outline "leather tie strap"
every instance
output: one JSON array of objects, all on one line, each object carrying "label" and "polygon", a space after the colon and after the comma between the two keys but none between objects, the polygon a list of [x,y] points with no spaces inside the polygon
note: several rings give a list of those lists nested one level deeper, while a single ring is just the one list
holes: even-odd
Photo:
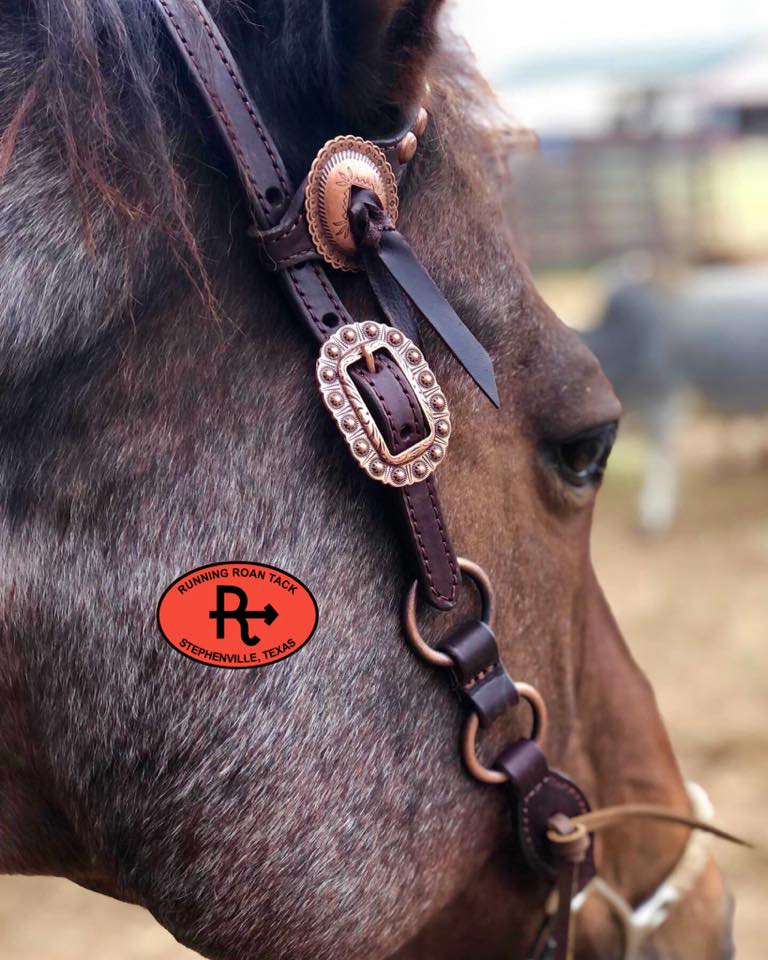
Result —
[{"label": "leather tie strap", "polygon": [[[200,0],[155,0],[156,6],[199,91],[206,102],[243,183],[259,233],[272,237],[279,255],[270,257],[268,248],[265,253],[295,309],[316,341],[323,344],[340,326],[354,322],[339,297],[324,266],[317,262],[317,253],[309,241],[303,207],[303,189],[296,195],[274,142],[250,98],[224,38]],[[457,560],[446,529],[433,476],[424,481],[400,488],[399,493],[424,598],[438,609],[449,610],[456,602],[460,577]],[[375,370],[361,380],[360,374],[352,371],[377,423],[385,425],[391,438],[402,438],[423,429],[417,414],[418,404],[408,383],[389,364],[377,361]],[[402,134],[379,144],[396,174],[402,166],[396,147]],[[398,311],[402,319],[410,308],[401,304]]]},{"label": "leather tie strap", "polygon": [[571,905],[574,897],[579,891],[578,871],[591,846],[591,840],[586,830],[576,828],[570,818],[562,814],[555,814],[549,820],[550,830],[548,836],[551,842],[556,842],[560,859],[556,884],[557,906],[551,929],[551,935],[556,945],[554,960],[567,960],[572,957],[573,945],[573,930]]},{"label": "leather tie strap", "polygon": [[[599,832],[622,823],[626,820],[634,818],[648,819],[673,825],[678,825],[705,832],[725,841],[752,849],[753,844],[728,832],[705,820],[696,817],[678,813],[670,808],[652,804],[630,803],[594,810],[568,819],[575,828],[580,828],[589,833]],[[557,831],[557,825],[549,839],[552,840]]]},{"label": "leather tie strap", "polygon": [[497,409],[500,403],[492,362],[487,352],[460,319],[418,260],[405,238],[397,230],[391,229],[383,233],[377,252],[382,262],[432,326],[463,367]]},{"label": "leather tie strap", "polygon": [[496,407],[500,405],[492,362],[487,352],[458,316],[422,265],[405,239],[395,228],[382,206],[378,197],[372,190],[353,187],[348,215],[352,232],[360,249],[364,251],[364,263],[370,277],[377,277],[375,283],[383,286],[377,261],[381,263],[432,326],[466,371]]},{"label": "leather tie strap", "polygon": [[388,228],[390,221],[382,208],[378,198],[372,191],[353,186],[351,190],[348,217],[351,230],[358,246],[358,252],[369,282],[378,302],[390,325],[399,329],[416,343],[420,342],[417,316],[412,302],[384,267],[376,252],[383,230]]}]

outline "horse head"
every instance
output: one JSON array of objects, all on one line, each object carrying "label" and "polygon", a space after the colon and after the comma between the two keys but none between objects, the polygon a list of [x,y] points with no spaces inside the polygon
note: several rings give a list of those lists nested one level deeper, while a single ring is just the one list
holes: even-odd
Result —
[{"label": "horse head", "polygon": [[[521,861],[504,795],[468,779],[455,753],[460,717],[455,697],[402,644],[399,609],[411,577],[393,530],[389,494],[352,467],[312,383],[313,356],[272,276],[260,268],[247,232],[252,223],[229,160],[150,2],[7,0],[0,37],[2,140],[0,144],[0,419],[3,450],[0,749],[0,867],[9,872],[57,874],[147,908],[183,943],[216,958],[523,957],[541,921],[548,889]],[[642,799],[688,811],[687,795],[650,689],[618,631],[592,571],[588,544],[593,506],[621,409],[594,357],[541,300],[503,222],[504,187],[488,122],[489,96],[462,46],[439,28],[440,0],[221,1],[214,12],[295,183],[302,179],[323,143],[343,132],[371,138],[397,128],[414,104],[424,99],[430,118],[401,186],[398,227],[444,294],[493,359],[502,407],[492,409],[430,330],[423,345],[452,405],[452,447],[438,478],[456,549],[484,566],[496,586],[498,644],[513,675],[535,684],[549,705],[548,756],[581,783],[595,805]],[[313,644],[294,657],[256,671],[211,670],[174,654],[157,631],[154,608],[164,587],[187,569],[226,557],[261,560],[297,575],[316,596],[321,616]],[[675,864],[686,842],[685,831],[635,820],[604,836],[596,852],[602,875],[631,902],[646,898]],[[725,897],[711,861],[654,940],[655,955],[675,960],[725,956]],[[578,957],[612,957],[622,936],[605,902],[592,896],[579,912]],[[337,280],[345,305],[359,322],[378,319],[364,278],[350,274]],[[482,738],[479,750],[490,760],[505,741],[528,734],[526,713],[520,711]],[[422,613],[422,630],[440,636],[459,614]]]}]

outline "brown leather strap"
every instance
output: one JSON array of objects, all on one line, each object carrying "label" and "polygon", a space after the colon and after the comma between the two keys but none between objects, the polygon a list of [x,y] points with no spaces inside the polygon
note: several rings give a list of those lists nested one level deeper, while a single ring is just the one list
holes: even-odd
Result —
[{"label": "brown leather strap", "polygon": [[[318,263],[306,245],[302,190],[296,196],[277,149],[247,91],[227,45],[201,0],[155,0],[158,10],[195,83],[208,106],[238,170],[260,232],[274,230],[272,269],[278,269],[281,282],[296,310],[316,340],[322,343],[339,325],[353,322],[338,296],[324,267]],[[424,482],[400,489],[400,495],[416,558],[422,593],[426,600],[440,609],[449,609],[456,601],[460,574],[441,511],[433,477]],[[407,381],[394,375],[384,363],[366,379],[370,389],[366,398],[377,421],[389,423],[393,436],[401,436],[413,429],[411,408],[417,405]],[[381,144],[395,171],[400,171],[396,137]],[[395,411],[405,411],[402,420]]]},{"label": "brown leather strap", "polygon": [[710,822],[693,816],[681,814],[670,808],[658,805],[638,803],[629,803],[610,807],[605,807],[569,818],[575,827],[582,827],[589,833],[597,832],[610,828],[633,818],[642,818],[675,825],[679,825],[706,832],[728,842],[747,847],[752,847],[751,843],[718,827]]},{"label": "brown leather strap", "polygon": [[[557,851],[547,836],[550,819],[556,814],[564,814],[572,819],[589,812],[589,804],[582,790],[561,772],[550,768],[544,755],[532,740],[521,739],[504,750],[496,760],[495,766],[507,774],[517,819],[519,841],[526,861],[538,875],[555,882],[561,862]],[[586,852],[575,879],[577,889],[581,889],[596,873],[591,847]]]},{"label": "brown leather strap", "polygon": [[519,693],[501,660],[496,639],[489,625],[481,620],[473,620],[463,624],[439,644],[437,649],[451,657],[453,674],[459,692],[466,701],[468,707],[477,714],[481,727],[486,728],[520,701]]},{"label": "brown leather strap", "polygon": [[293,191],[279,154],[257,111],[251,102],[235,61],[215,23],[199,0],[155,0],[173,39],[199,89],[209,106],[222,138],[230,152],[253,203],[255,217],[265,226],[271,226],[279,221],[292,195]]},{"label": "brown leather strap", "polygon": [[[404,524],[410,535],[423,594],[437,609],[448,610],[456,603],[461,576],[456,556],[441,511],[435,481],[432,475],[425,481],[404,487],[399,492]],[[426,435],[426,429],[420,409],[399,368],[388,356],[376,357],[376,372],[371,373],[361,365],[351,368],[351,373],[360,392],[373,414],[390,450],[397,454]]]}]

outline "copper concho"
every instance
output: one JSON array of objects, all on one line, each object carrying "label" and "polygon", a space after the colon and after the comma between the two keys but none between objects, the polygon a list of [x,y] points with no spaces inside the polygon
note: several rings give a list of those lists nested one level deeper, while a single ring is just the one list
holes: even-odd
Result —
[{"label": "copper concho", "polygon": [[305,208],[309,231],[314,245],[325,261],[335,268],[352,271],[360,269],[357,258],[355,241],[349,225],[347,213],[352,185],[363,187],[375,192],[394,224],[398,213],[398,198],[395,174],[383,151],[376,145],[359,137],[341,136],[327,142],[314,160],[307,180]]}]

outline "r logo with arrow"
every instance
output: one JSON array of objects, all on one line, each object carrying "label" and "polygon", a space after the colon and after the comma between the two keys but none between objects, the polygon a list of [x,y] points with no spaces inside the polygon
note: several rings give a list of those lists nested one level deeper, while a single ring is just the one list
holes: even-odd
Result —
[{"label": "r logo with arrow", "polygon": [[310,590],[293,574],[268,564],[250,561],[223,561],[196,567],[174,580],[163,593],[157,608],[157,621],[162,635],[176,651],[189,659],[208,666],[226,669],[245,669],[272,665],[298,652],[314,634],[318,621],[318,606]]},{"label": "r logo with arrow", "polygon": [[[230,618],[237,621],[240,627],[241,639],[243,643],[249,646],[255,646],[261,641],[258,636],[250,636],[248,620],[263,619],[267,627],[271,625],[279,615],[277,610],[268,602],[262,610],[247,610],[248,596],[244,589],[234,586],[216,585],[216,609],[209,611],[209,617],[216,620],[216,639],[223,640],[225,636],[225,621]],[[237,606],[231,609],[226,609],[226,596],[233,596],[237,598]]]}]

